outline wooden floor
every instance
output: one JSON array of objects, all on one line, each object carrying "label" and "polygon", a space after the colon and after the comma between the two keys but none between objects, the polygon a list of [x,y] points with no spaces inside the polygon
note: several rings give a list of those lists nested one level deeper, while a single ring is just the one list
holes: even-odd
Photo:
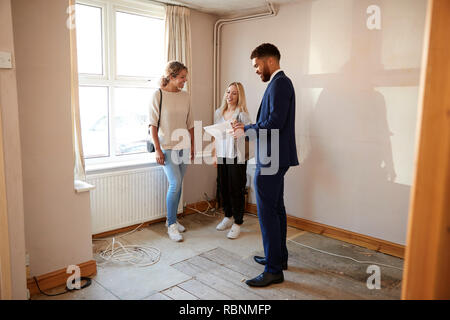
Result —
[{"label": "wooden floor", "polygon": [[[97,275],[92,278],[92,285],[87,288],[58,296],[48,297],[41,294],[32,297],[32,299],[85,300],[171,300],[281,300],[285,299],[294,300],[304,299],[308,300],[389,299],[400,299],[403,260],[398,258],[316,234],[290,227],[287,230],[287,244],[289,253],[288,270],[284,271],[285,282],[264,288],[253,288],[246,285],[245,280],[252,278],[263,272],[264,267],[253,261],[253,255],[264,255],[258,218],[251,215],[245,215],[240,237],[234,240],[226,238],[227,231],[217,231],[216,226],[224,215],[209,216],[194,214],[182,218],[181,222],[188,230],[183,234],[184,242],[175,242],[169,239],[164,222],[145,227],[119,238],[126,244],[139,244],[158,248],[161,252],[160,260],[155,264],[148,267],[139,267],[125,263],[107,263],[98,256],[98,252],[106,247],[110,241],[93,241],[93,255],[97,262]],[[371,275],[366,272],[369,265],[380,266],[381,288],[372,290],[367,287],[367,280]],[[64,291],[63,287],[49,291],[53,293]],[[365,263],[359,263],[340,256],[345,256]]]},{"label": "wooden floor", "polygon": [[[176,269],[188,275],[191,279],[156,294],[146,299],[173,299],[196,300],[200,299],[231,300],[256,300],[267,299],[271,300],[300,299],[352,299],[356,300],[367,299],[399,299],[401,288],[401,271],[387,267],[382,267],[381,277],[382,275],[381,290],[374,289],[370,290],[367,286],[367,278],[371,275],[366,272],[368,264],[361,265],[349,264],[348,260],[343,262],[341,256],[327,260],[323,258],[324,253],[314,252],[310,249],[298,246],[294,241],[288,243],[290,253],[288,270],[284,272],[285,279],[283,283],[270,286],[266,288],[251,288],[245,284],[245,280],[252,278],[262,272],[264,267],[257,264],[250,259],[243,259],[239,256],[220,247],[171,265]],[[363,257],[378,255],[382,255],[360,247]],[[353,251],[356,246],[348,245],[349,251]],[[312,238],[321,236],[310,234]],[[381,263],[379,256],[376,260]],[[311,258],[311,254],[316,256]]]}]

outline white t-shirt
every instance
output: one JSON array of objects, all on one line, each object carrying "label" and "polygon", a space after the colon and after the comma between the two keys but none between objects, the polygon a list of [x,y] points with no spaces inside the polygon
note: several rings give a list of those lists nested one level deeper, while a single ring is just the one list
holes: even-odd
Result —
[{"label": "white t-shirt", "polygon": [[[188,93],[184,91],[172,92],[161,90],[162,94],[161,119],[160,121],[158,135],[160,143],[162,149],[169,149],[178,150],[190,148],[190,136],[187,130],[194,127],[193,123],[192,110],[190,104],[190,98]],[[156,127],[158,126],[159,113],[160,91],[156,90],[152,95],[149,110],[149,124]],[[176,132],[173,138],[172,135]],[[183,130],[176,130],[178,129],[185,129]]]},{"label": "white t-shirt", "polygon": [[[234,137],[230,135],[226,135],[221,139],[215,139],[216,155],[217,157],[234,159],[233,158],[237,157],[237,148],[239,145],[239,153],[245,156],[245,149],[241,150],[242,146],[245,148],[245,137],[239,138],[237,142]],[[230,120],[236,119],[245,125],[251,123],[250,117],[247,112],[241,112],[237,107]],[[216,124],[221,123],[226,121],[222,114],[221,109],[217,109],[214,116],[214,123]]]}]

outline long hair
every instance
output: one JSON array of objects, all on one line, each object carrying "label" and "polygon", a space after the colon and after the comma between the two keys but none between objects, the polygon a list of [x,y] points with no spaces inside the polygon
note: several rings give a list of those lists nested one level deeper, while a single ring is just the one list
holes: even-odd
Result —
[{"label": "long hair", "polygon": [[236,86],[238,93],[238,98],[237,105],[236,107],[240,109],[241,112],[249,113],[248,112],[246,104],[246,100],[245,93],[243,85],[239,82],[231,82],[227,87],[223,96],[222,102],[220,108],[222,116],[228,109],[228,103],[226,97],[228,88],[233,85]]},{"label": "long hair", "polygon": [[166,66],[164,71],[164,75],[161,77],[160,82],[160,86],[165,88],[170,81],[171,77],[177,77],[181,71],[185,70],[188,71],[187,67],[182,63],[178,61],[169,61]]}]

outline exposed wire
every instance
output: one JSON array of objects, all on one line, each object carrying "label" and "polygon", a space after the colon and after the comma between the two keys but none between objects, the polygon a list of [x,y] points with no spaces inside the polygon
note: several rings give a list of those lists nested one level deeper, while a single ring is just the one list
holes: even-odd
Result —
[{"label": "exposed wire", "polygon": [[[133,233],[143,225],[143,222],[133,230],[117,237],[108,238],[92,239],[98,241],[111,241],[105,249],[100,251],[99,255],[104,261],[103,263],[99,263],[100,266],[109,262],[129,263],[136,266],[144,267],[152,265],[158,262],[161,255],[161,251],[155,247],[139,245],[125,244],[117,240]],[[204,197],[208,205],[207,209],[204,212],[194,208],[188,207],[187,208],[204,215],[211,217],[215,217],[216,209],[211,204],[208,195],[204,192]],[[207,214],[211,212],[214,214]]]},{"label": "exposed wire", "polygon": [[73,288],[71,289],[67,287],[67,283],[66,286],[65,291],[58,293],[54,294],[50,294],[43,291],[41,289],[38,282],[37,278],[34,276],[33,278],[40,293],[46,296],[48,296],[50,297],[62,295],[72,291],[77,290],[83,289],[91,285],[91,279],[87,277],[80,277],[79,280],[82,281],[86,281],[86,283],[78,289],[79,288]]},{"label": "exposed wire", "polygon": [[322,253],[327,254],[338,257],[349,259],[355,262],[362,264],[368,264],[379,265],[396,269],[401,270],[403,270],[403,268],[401,268],[389,265],[376,262],[368,261],[360,261],[351,257],[340,255],[332,253],[322,250],[305,245],[293,240],[289,239],[287,240],[290,241],[298,245],[317,251]]},{"label": "exposed wire", "polygon": [[[392,268],[400,270],[404,270],[401,268],[389,265],[376,262],[368,261],[360,261],[351,257],[341,255],[314,248],[310,246],[302,244],[294,240],[289,239],[287,240],[296,244],[322,253],[327,254],[338,257],[349,259],[355,262],[362,264],[371,264],[383,266]],[[257,215],[247,212],[245,214],[256,217],[258,217]]]},{"label": "exposed wire", "polygon": [[[210,200],[207,194],[205,192],[204,194],[204,198],[208,205],[207,209],[205,211],[201,211],[195,208],[189,207],[185,207],[192,210],[198,213],[205,215],[209,217],[216,217],[216,214],[217,210],[211,205]],[[207,214],[210,212],[212,212],[212,214]]]},{"label": "exposed wire", "polygon": [[160,260],[161,252],[159,249],[151,246],[124,244],[118,240],[117,240],[133,233],[143,225],[143,222],[133,230],[120,236],[110,238],[98,239],[92,239],[98,241],[111,241],[105,249],[100,251],[99,255],[104,261],[101,265],[111,262],[126,263],[141,267],[146,267],[155,264]]}]

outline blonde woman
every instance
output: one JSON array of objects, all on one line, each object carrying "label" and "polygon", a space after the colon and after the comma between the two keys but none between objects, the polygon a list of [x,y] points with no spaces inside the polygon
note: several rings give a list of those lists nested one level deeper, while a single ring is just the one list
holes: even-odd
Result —
[{"label": "blonde woman", "polygon": [[[155,148],[156,162],[162,166],[169,182],[168,192],[166,197],[167,209],[167,218],[168,234],[171,239],[175,241],[182,241],[184,237],[179,233],[185,231],[185,227],[177,222],[177,210],[181,195],[183,178],[186,170],[187,163],[186,158],[190,153],[190,160],[193,160],[194,150],[194,128],[189,96],[188,93],[182,90],[187,80],[187,75],[188,71],[185,65],[177,61],[170,61],[165,68],[165,73],[161,80],[161,86],[160,90],[156,90],[152,98],[150,108],[150,126],[151,135]],[[172,140],[172,135],[174,130],[184,129],[189,132],[190,140],[181,138],[177,140]],[[161,108],[161,113],[159,109],[160,99],[162,99]]]},{"label": "blonde woman", "polygon": [[[247,160],[241,157],[245,152],[241,147],[246,145],[243,141],[237,140],[235,136],[227,134],[223,139],[216,139],[213,151],[217,168],[218,176],[218,195],[220,198],[224,209],[225,215],[224,219],[217,225],[216,229],[221,231],[226,229],[231,228],[227,235],[228,238],[235,239],[240,235],[240,227],[243,222],[245,199],[246,176]],[[233,122],[235,121],[247,124],[251,122],[249,114],[247,109],[244,89],[241,83],[237,82],[233,82],[227,88],[220,108],[216,110],[214,120],[215,124],[228,121]],[[244,136],[238,139],[245,139]]]}]

